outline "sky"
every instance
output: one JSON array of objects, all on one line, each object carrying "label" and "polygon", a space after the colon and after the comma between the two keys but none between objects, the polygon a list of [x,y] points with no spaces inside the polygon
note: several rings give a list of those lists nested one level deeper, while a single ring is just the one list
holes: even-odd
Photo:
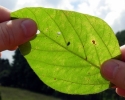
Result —
[{"label": "sky", "polygon": [[[0,0],[0,5],[5,7],[13,11],[26,7],[38,7],[55,8],[59,9],[70,10],[75,11],[83,13],[88,14],[99,17],[100,18],[107,22],[111,27],[115,33],[124,29],[125,29],[125,0]],[[5,58],[9,58],[11,63],[13,61],[12,56],[14,53],[15,52],[4,51],[6,52],[2,52],[2,57]]]}]

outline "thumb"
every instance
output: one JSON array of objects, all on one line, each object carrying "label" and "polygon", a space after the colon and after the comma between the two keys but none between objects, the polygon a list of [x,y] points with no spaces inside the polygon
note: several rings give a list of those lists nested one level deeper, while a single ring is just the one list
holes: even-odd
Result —
[{"label": "thumb", "polygon": [[35,22],[33,20],[29,19],[18,19],[14,20],[11,20],[6,22],[0,23],[0,51],[7,50],[5,49],[10,49],[22,44],[30,40],[35,34],[37,30],[37,26]]},{"label": "thumb", "polygon": [[120,87],[124,89],[125,89],[125,63],[121,61],[112,59],[110,60],[109,60],[103,63],[101,67],[101,72],[102,76],[108,80],[112,83],[119,87]]}]

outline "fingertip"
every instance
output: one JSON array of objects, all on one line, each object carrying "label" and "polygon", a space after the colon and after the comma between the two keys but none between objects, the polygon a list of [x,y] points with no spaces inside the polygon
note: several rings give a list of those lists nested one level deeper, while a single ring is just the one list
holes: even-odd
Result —
[{"label": "fingertip", "polygon": [[12,51],[17,49],[19,47],[17,46],[13,47],[12,47],[8,49],[8,50]]},{"label": "fingertip", "polygon": [[120,96],[125,97],[125,89],[120,88],[116,88],[116,93]]},{"label": "fingertip", "polygon": [[4,7],[0,6],[0,22],[4,22],[5,21],[10,20],[10,12],[12,12],[8,9]]},{"label": "fingertip", "polygon": [[101,71],[100,71],[102,75],[102,76],[108,80],[110,80],[114,79],[116,73],[119,67],[117,63],[115,63],[115,62],[112,58],[111,60],[105,61],[101,66]]},{"label": "fingertip", "polygon": [[32,39],[36,34],[37,30],[37,26],[36,22],[31,19],[27,19],[27,18],[25,19],[17,19],[8,21],[1,23],[0,24],[1,29],[0,32],[0,51],[13,49],[13,47],[15,47],[24,43]]},{"label": "fingertip", "polygon": [[24,33],[27,38],[32,36],[36,34],[37,30],[37,25],[35,21],[31,19],[24,19],[26,20],[22,21],[21,25],[23,29]]},{"label": "fingertip", "polygon": [[113,59],[112,59],[110,60],[109,60],[103,63],[101,67],[101,73],[104,78],[108,80],[115,85],[121,88],[125,89],[125,63],[121,61]]},{"label": "fingertip", "polygon": [[121,60],[125,62],[125,45],[124,45],[120,47],[121,53]]}]

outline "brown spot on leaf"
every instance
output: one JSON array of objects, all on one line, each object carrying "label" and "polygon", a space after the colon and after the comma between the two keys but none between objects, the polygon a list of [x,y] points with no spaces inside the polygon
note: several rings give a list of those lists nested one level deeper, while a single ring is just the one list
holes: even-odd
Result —
[{"label": "brown spot on leaf", "polygon": [[95,46],[96,45],[96,41],[94,40],[92,40],[92,42]]},{"label": "brown spot on leaf", "polygon": [[56,78],[53,79],[56,80]]},{"label": "brown spot on leaf", "polygon": [[87,56],[85,59],[87,60]]}]

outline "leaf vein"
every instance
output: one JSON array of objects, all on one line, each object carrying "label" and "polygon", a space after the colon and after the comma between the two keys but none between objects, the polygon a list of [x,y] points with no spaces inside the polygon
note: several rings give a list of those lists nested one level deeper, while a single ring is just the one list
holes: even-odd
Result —
[{"label": "leaf vein", "polygon": [[[64,37],[63,32],[55,20],[51,17],[49,13],[44,10],[44,11],[53,21],[59,29],[62,34],[62,36],[64,40],[66,45],[67,45],[67,43]],[[56,13],[57,13],[57,12],[56,11]]]},{"label": "leaf vein", "polygon": [[108,51],[111,57],[112,57],[112,55],[105,43],[102,38],[102,36],[101,38],[98,32],[97,32],[95,28],[90,21],[86,15],[84,15],[94,30],[96,32],[103,43]]},{"label": "leaf vein", "polygon": [[[65,11],[62,11],[68,21],[77,35],[81,43],[83,50],[84,50],[85,58],[87,58],[87,56],[84,48],[84,44],[83,44],[81,39],[79,35],[75,29],[70,21],[67,16],[64,12]],[[75,16],[75,18],[76,18],[76,17]]]}]

